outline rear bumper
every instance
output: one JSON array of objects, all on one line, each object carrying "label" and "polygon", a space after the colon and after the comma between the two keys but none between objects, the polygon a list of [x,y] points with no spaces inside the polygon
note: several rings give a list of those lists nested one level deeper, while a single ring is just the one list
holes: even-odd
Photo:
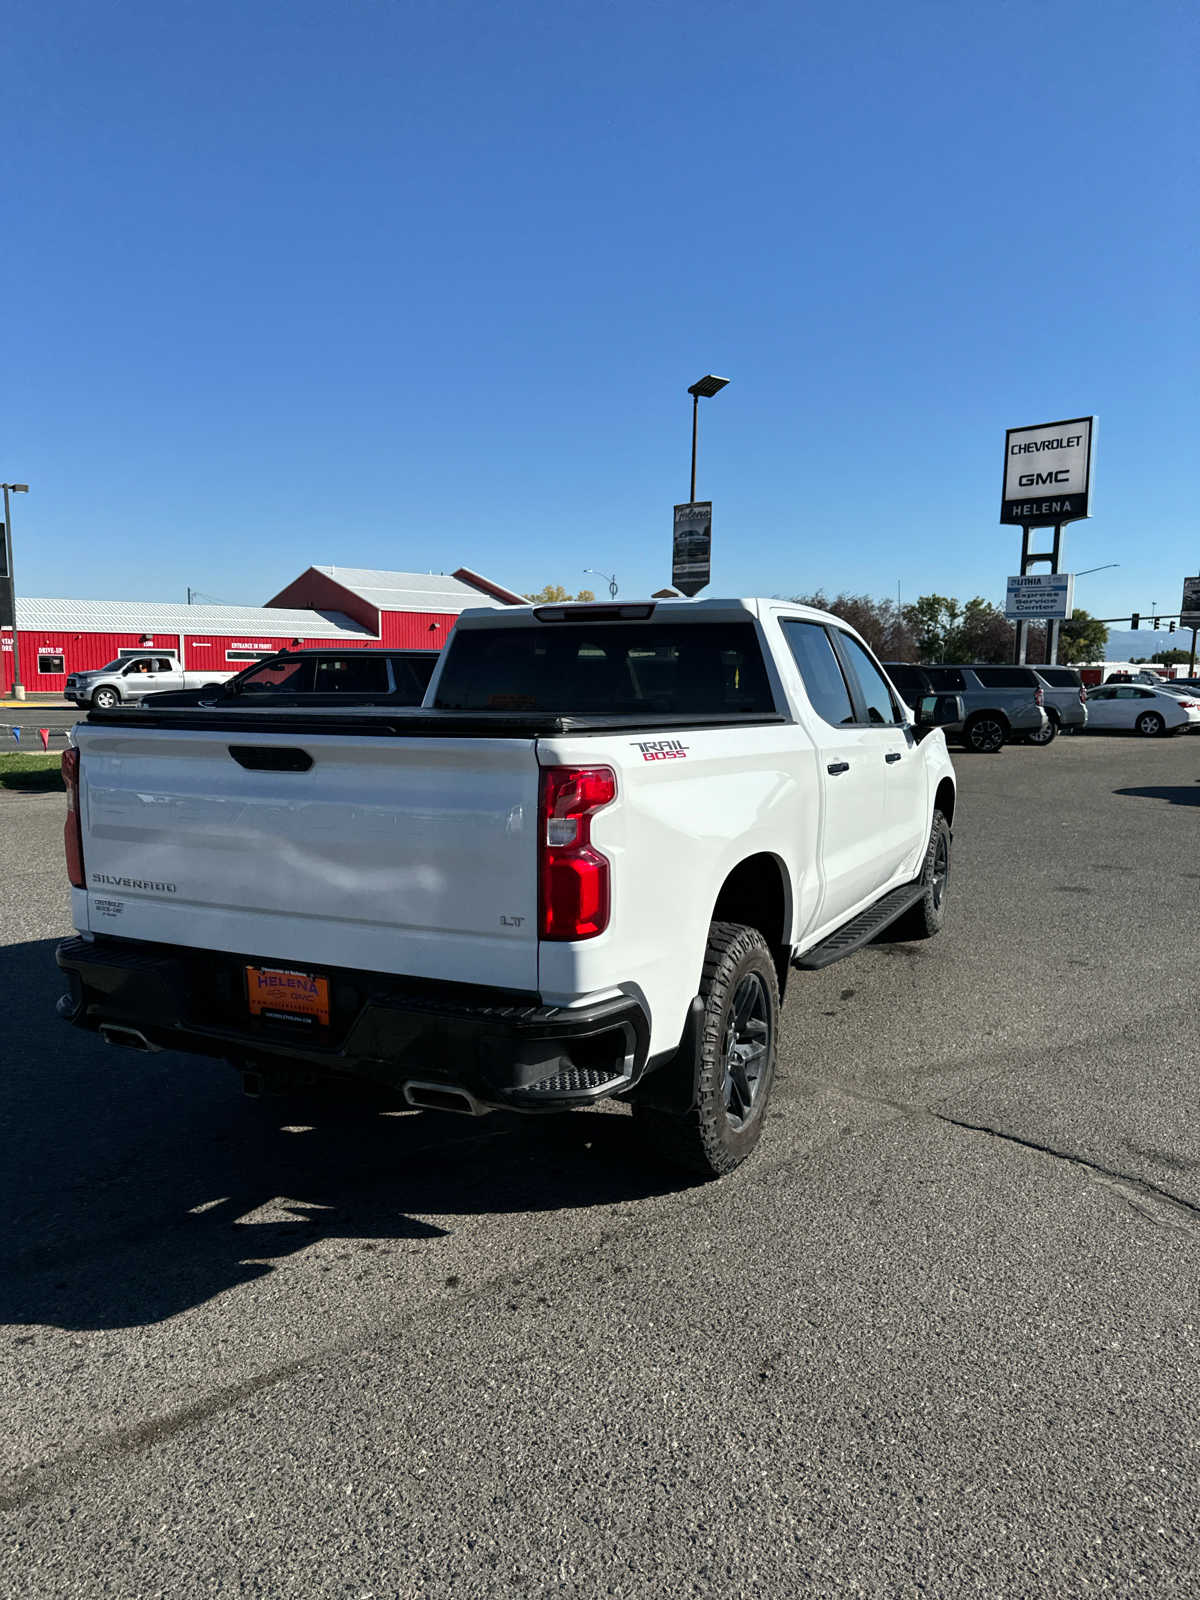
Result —
[{"label": "rear bumper", "polygon": [[[639,1080],[646,1066],[650,1023],[639,1004],[623,994],[576,1007],[541,1006],[533,996],[456,984],[434,984],[347,969],[314,969],[329,980],[330,1024],[324,1029],[248,1015],[243,969],[264,959],[129,940],[73,938],[59,946],[56,960],[70,982],[59,1013],[79,1027],[109,1033],[114,1042],[146,1041],[142,1046],[233,1059],[271,1083],[350,1077],[407,1095],[411,1085],[462,1091],[476,1109],[538,1110],[586,1103],[625,1091]],[[436,1103],[436,1095],[414,1096],[413,1103]]]}]

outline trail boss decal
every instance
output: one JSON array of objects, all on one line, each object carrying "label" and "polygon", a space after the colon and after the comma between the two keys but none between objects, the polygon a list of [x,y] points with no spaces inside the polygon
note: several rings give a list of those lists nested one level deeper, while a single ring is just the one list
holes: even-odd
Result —
[{"label": "trail boss decal", "polygon": [[688,747],[678,740],[659,740],[646,742],[634,741],[635,748],[640,749],[643,761],[654,761],[686,758]]}]

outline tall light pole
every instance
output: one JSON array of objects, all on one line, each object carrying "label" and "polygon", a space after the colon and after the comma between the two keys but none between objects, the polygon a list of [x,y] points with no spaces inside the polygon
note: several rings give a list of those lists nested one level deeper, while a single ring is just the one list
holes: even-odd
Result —
[{"label": "tall light pole", "polygon": [[15,583],[12,551],[13,547],[9,493],[29,493],[28,484],[6,483],[1,486],[3,491],[6,580],[12,619],[13,682],[12,691],[15,700],[25,700],[26,692],[20,676],[19,643],[16,610]]},{"label": "tall light pole", "polygon": [[696,503],[696,475],[698,420],[698,405],[700,397],[712,397],[728,384],[729,380],[708,374],[689,387],[688,391],[693,397],[693,416],[690,489],[689,503]]},{"label": "tall light pole", "polygon": [[609,575],[594,569],[583,569],[585,575],[594,575],[603,578],[608,585],[610,598],[615,599],[618,592],[618,585],[614,575]]}]

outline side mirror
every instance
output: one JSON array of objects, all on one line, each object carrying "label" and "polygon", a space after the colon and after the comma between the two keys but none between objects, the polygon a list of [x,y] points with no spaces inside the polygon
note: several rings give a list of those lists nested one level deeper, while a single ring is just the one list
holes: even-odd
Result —
[{"label": "side mirror", "polygon": [[961,722],[965,719],[965,707],[961,696],[953,693],[923,696],[917,708],[916,727],[926,729],[949,726]]}]

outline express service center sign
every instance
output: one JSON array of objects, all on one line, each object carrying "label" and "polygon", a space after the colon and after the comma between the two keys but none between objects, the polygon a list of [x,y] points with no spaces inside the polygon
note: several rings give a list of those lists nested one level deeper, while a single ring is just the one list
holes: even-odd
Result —
[{"label": "express service center sign", "polygon": [[1069,620],[1073,614],[1073,574],[1057,574],[1014,575],[1007,579],[1005,617],[1011,620]]},{"label": "express service center sign", "polygon": [[1054,423],[1007,430],[1000,523],[1029,527],[1061,524],[1090,516],[1095,417],[1085,417]]}]

